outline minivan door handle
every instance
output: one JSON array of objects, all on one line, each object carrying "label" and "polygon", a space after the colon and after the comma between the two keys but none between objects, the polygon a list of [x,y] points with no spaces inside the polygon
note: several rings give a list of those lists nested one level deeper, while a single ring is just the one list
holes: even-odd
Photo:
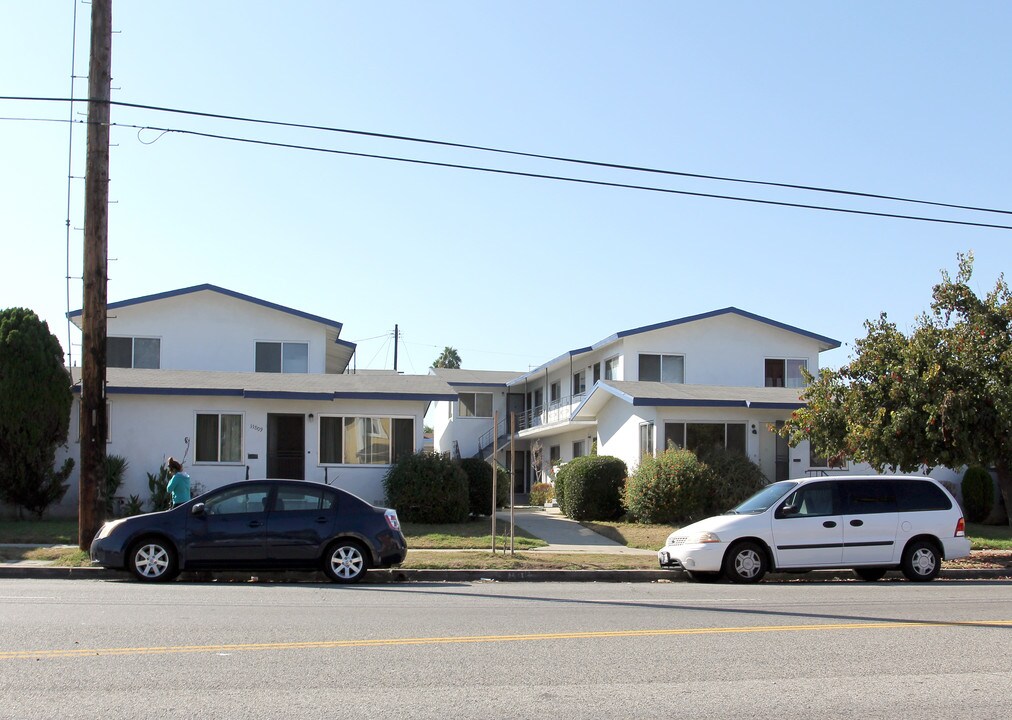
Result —
[{"label": "minivan door handle", "polygon": [[837,523],[834,521],[824,521],[823,526],[827,528],[832,528],[836,527]]},{"label": "minivan door handle", "polygon": [[862,520],[858,519],[854,519],[850,521],[850,525],[855,527],[859,527],[863,525],[864,524]]}]

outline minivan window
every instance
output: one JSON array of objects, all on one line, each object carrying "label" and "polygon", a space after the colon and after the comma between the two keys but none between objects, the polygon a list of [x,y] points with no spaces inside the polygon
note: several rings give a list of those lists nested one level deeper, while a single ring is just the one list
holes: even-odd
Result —
[{"label": "minivan window", "polygon": [[767,486],[728,512],[728,514],[756,514],[764,512],[778,500],[797,485],[797,481],[782,481]]},{"label": "minivan window", "polygon": [[[785,501],[781,507],[791,506],[794,510],[791,514],[784,517],[812,517],[837,515],[834,494],[834,483],[828,482],[806,484],[793,492]],[[777,518],[781,517],[780,509],[778,509]]]},{"label": "minivan window", "polygon": [[858,481],[847,481],[840,483],[841,488],[845,497],[845,514],[891,513],[897,511],[897,503],[893,480],[860,480]]},{"label": "minivan window", "polygon": [[952,506],[950,499],[934,482],[925,480],[912,480],[894,480],[899,510],[911,512],[924,511],[949,510]]}]

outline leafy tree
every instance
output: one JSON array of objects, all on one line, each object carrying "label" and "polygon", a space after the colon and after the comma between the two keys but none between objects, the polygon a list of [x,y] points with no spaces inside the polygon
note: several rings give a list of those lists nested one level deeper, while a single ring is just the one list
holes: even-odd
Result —
[{"label": "leafy tree", "polygon": [[459,369],[461,366],[461,359],[458,352],[455,348],[446,345],[443,350],[433,363],[432,368],[440,368]]},{"label": "leafy tree", "polygon": [[808,406],[795,412],[782,430],[792,445],[809,439],[818,454],[867,462],[880,471],[887,467],[905,472],[941,465],[956,468],[965,465],[994,466],[1012,525],[1012,294],[1002,275],[988,295],[979,298],[970,285],[974,256],[959,255],[959,273],[953,279],[943,270],[942,281],[933,288],[931,311],[918,317],[910,334],[904,333],[884,315],[865,323],[867,337],[856,341],[854,359],[837,370],[823,369],[803,393]]},{"label": "leafy tree", "polygon": [[75,465],[69,457],[58,471],[54,467],[56,448],[67,441],[72,395],[70,377],[63,364],[63,352],[58,340],[33,311],[23,308],[0,309],[0,499],[41,516],[50,505],[62,499],[68,489],[67,480]]}]

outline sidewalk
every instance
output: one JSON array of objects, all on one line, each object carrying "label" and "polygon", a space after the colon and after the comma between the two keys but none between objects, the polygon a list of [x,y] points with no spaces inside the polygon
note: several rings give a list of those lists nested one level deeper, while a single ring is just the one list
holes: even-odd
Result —
[{"label": "sidewalk", "polygon": [[[600,535],[586,528],[579,523],[564,516],[559,508],[518,507],[514,509],[514,521],[517,526],[530,534],[547,542],[547,546],[525,551],[535,553],[584,553],[640,555],[655,555],[657,551],[629,548]],[[510,519],[509,509],[496,513],[499,519],[508,523]]]}]

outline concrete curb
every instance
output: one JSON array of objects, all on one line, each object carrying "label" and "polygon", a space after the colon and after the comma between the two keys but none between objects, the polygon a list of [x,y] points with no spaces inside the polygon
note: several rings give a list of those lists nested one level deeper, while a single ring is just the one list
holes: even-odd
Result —
[{"label": "concrete curb", "polygon": [[[394,569],[372,570],[365,579],[365,584],[415,583],[526,582],[683,582],[689,580],[684,573],[666,570],[430,570]],[[100,568],[8,565],[0,565],[0,579],[44,579],[133,580],[128,573]],[[318,572],[196,572],[180,574],[180,582],[300,582],[329,583],[323,574]],[[819,570],[802,574],[784,573],[771,573],[766,582],[807,582],[858,581],[850,570]],[[1012,581],[1012,569],[946,569],[941,572],[940,580],[999,580]],[[890,572],[885,580],[902,578],[898,572]]]}]

